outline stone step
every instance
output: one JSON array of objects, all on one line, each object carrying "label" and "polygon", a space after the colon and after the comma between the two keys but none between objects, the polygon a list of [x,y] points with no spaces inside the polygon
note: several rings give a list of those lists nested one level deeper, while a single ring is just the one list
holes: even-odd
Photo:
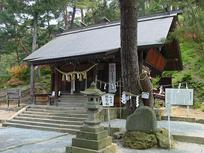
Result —
[{"label": "stone step", "polygon": [[15,120],[28,121],[40,122],[49,123],[59,124],[72,125],[83,125],[84,121],[74,121],[60,120],[53,119],[43,118],[38,118],[26,117],[18,116],[14,118]]},{"label": "stone step", "polygon": [[48,123],[41,121],[36,122],[30,121],[21,120],[13,119],[14,120],[7,121],[7,123],[11,123],[22,124],[28,125],[41,126],[51,127],[60,128],[77,129],[79,129],[83,126],[81,125],[66,125],[62,124]]},{"label": "stone step", "polygon": [[29,108],[27,111],[41,112],[52,113],[66,113],[64,114],[68,113],[69,114],[70,113],[79,111],[80,112],[86,113],[86,109],[82,108],[77,108],[79,109],[74,108],[76,109],[61,110],[49,110],[45,109],[41,108],[43,109],[37,108]]},{"label": "stone step", "polygon": [[62,102],[58,102],[58,106],[62,106],[71,107],[85,107],[86,105],[86,103],[76,103]]},{"label": "stone step", "polygon": [[81,107],[66,107],[54,106],[40,105],[31,105],[29,108],[45,109],[48,110],[61,110],[59,111],[64,110],[71,110],[69,109],[77,110],[83,108]]},{"label": "stone step", "polygon": [[63,120],[74,121],[83,121],[87,118],[79,117],[81,118],[77,117],[73,117],[59,116],[54,116],[46,115],[32,114],[27,114],[23,113],[25,114],[21,114],[17,117],[21,117],[36,118],[42,118],[53,119],[63,121]]},{"label": "stone step", "polygon": [[49,130],[63,132],[67,132],[72,134],[76,134],[83,125],[83,124],[87,117],[87,112],[85,107],[78,106],[84,104],[77,103],[77,107],[75,103],[71,103],[71,105],[75,105],[74,106],[70,106],[70,104],[60,107],[61,106],[53,106],[31,105],[27,107],[26,111],[24,111],[19,114],[14,118],[11,120],[7,121],[2,125],[5,126],[10,126],[24,128],[31,128],[45,130]]},{"label": "stone step", "polygon": [[86,100],[87,102],[88,98],[86,97],[60,97],[57,99],[61,99],[74,100],[81,101]]},{"label": "stone step", "polygon": [[87,101],[83,100],[79,101],[81,100],[71,100],[67,99],[69,100],[65,99],[60,99],[56,102],[64,102],[76,104],[87,104]]},{"label": "stone step", "polygon": [[60,98],[61,97],[65,97],[74,98],[87,98],[87,96],[85,95],[79,94],[81,95],[69,94],[61,94]]},{"label": "stone step", "polygon": [[88,115],[83,112],[78,112],[72,113],[74,112],[68,113],[58,113],[52,112],[54,113],[44,112],[39,112],[31,111],[27,110],[29,111],[23,112],[23,114],[35,114],[44,115],[59,116],[74,117],[88,117],[86,116]]},{"label": "stone step", "polygon": [[34,129],[42,130],[51,131],[56,131],[66,133],[75,134],[80,131],[77,129],[60,128],[49,127],[45,126],[29,125],[23,124],[19,124],[7,122],[2,125],[4,126],[15,127],[19,128]]},{"label": "stone step", "polygon": [[86,118],[85,117],[71,116],[66,117],[68,116],[56,116],[52,115],[51,117],[51,115],[47,115],[35,114],[24,114],[26,113],[18,115],[20,117],[25,117],[40,118],[45,118],[50,119],[63,120],[78,121],[84,121]]}]

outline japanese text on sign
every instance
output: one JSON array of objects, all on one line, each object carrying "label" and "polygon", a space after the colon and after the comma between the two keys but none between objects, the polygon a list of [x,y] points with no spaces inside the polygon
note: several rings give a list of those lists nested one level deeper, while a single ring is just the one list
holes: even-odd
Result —
[{"label": "japanese text on sign", "polygon": [[102,96],[102,105],[105,106],[114,106],[114,94],[106,94]]}]

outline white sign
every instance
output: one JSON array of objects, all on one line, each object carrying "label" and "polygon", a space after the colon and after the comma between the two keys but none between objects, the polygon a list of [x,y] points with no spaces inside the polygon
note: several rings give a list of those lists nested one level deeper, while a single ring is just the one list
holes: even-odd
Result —
[{"label": "white sign", "polygon": [[124,92],[121,97],[121,103],[126,104],[127,102],[126,94]]},{"label": "white sign", "polygon": [[147,92],[142,92],[142,98],[145,99],[149,99],[149,93]]},{"label": "white sign", "polygon": [[117,91],[116,87],[115,83],[116,85],[116,64],[114,63],[110,63],[109,66],[109,85],[108,92],[111,93],[115,93]]},{"label": "white sign", "polygon": [[165,98],[166,104],[175,105],[187,105],[185,106],[193,105],[193,89],[177,89],[169,88],[168,90],[168,87],[165,91]]},{"label": "white sign", "polygon": [[109,106],[114,106],[114,94],[106,94],[102,96],[102,104],[104,107]]}]

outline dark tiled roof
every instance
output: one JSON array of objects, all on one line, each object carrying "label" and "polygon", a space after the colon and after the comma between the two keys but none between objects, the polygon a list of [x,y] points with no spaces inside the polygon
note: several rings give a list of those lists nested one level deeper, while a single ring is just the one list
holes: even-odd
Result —
[{"label": "dark tiled roof", "polygon": [[[115,50],[120,48],[120,22],[88,28],[76,30],[60,34],[54,39],[49,42],[43,46],[24,59],[27,61],[39,61],[56,59],[79,56],[84,55],[95,54]],[[138,46],[164,45],[164,41],[167,37],[174,18],[178,13],[168,13],[170,14],[165,14],[154,16],[142,18],[138,20]]]}]

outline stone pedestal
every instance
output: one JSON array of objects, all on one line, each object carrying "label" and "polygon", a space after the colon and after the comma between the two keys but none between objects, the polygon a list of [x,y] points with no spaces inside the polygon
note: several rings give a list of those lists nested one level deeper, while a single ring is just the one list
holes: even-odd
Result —
[{"label": "stone pedestal", "polygon": [[108,136],[108,132],[103,128],[105,127],[100,126],[100,121],[98,117],[100,107],[102,107],[98,104],[100,103],[100,95],[104,94],[99,90],[95,88],[97,87],[93,83],[90,88],[83,92],[81,92],[88,95],[88,100],[87,107],[88,117],[84,125],[81,129],[77,134],[76,138],[72,138],[72,146],[67,148],[66,152],[69,153],[116,153],[116,145],[112,143],[112,137]]}]

